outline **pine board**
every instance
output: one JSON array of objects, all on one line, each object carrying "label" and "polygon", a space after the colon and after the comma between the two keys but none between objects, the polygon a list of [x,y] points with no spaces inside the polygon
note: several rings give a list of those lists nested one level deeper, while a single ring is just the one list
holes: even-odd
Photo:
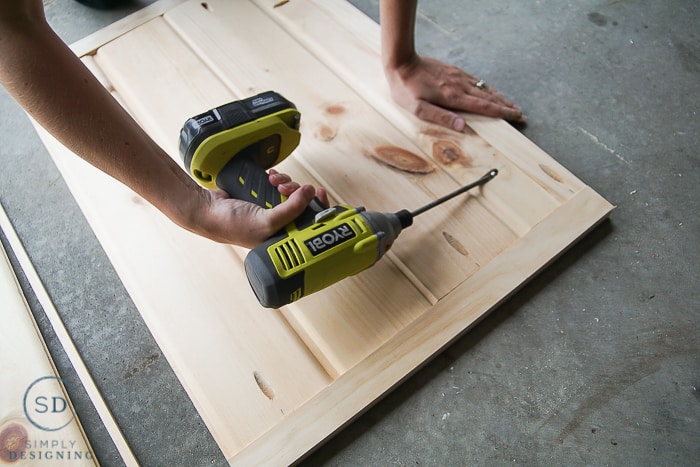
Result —
[{"label": "pine board", "polygon": [[0,320],[3,324],[0,328],[0,394],[0,463],[20,466],[47,463],[57,466],[82,466],[95,465],[94,455],[88,443],[58,374],[29,308],[4,249],[0,245]]},{"label": "pine board", "polygon": [[[213,243],[177,228],[133,192],[76,158],[39,127],[40,135],[150,329],[226,457],[237,465],[287,464],[299,458],[337,430],[469,328],[610,213],[611,205],[504,121],[467,115],[470,130],[460,134],[421,122],[392,104],[379,64],[378,26],[345,1],[293,1],[275,9],[273,0],[167,2],[81,42],[73,49],[155,140],[176,160],[179,128],[188,117],[228,101],[273,88],[294,102],[302,113],[302,144],[280,168],[298,180],[329,188],[334,201],[385,211],[416,207],[479,177],[493,167],[499,168],[498,178],[459,201],[424,214],[400,236],[391,253],[373,268],[280,310],[264,310],[256,301],[242,270],[243,249]],[[424,174],[408,173],[380,161],[393,153],[408,154],[429,169]]]}]

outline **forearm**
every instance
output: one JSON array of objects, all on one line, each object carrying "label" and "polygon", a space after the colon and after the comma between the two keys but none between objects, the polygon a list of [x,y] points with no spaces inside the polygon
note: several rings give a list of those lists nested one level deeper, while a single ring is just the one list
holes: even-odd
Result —
[{"label": "forearm", "polygon": [[152,141],[131,117],[120,106],[43,20],[43,13],[38,18],[35,12],[33,17],[19,17],[12,20],[0,20],[0,81],[24,109],[39,123],[76,154],[133,189],[177,223],[184,226],[192,223],[191,217],[196,210],[195,205],[201,201],[200,189],[168,155]]},{"label": "forearm", "polygon": [[417,0],[380,0],[381,45],[382,59],[385,69],[397,68],[403,64],[409,63],[416,57],[415,46],[415,24],[417,5]]}]

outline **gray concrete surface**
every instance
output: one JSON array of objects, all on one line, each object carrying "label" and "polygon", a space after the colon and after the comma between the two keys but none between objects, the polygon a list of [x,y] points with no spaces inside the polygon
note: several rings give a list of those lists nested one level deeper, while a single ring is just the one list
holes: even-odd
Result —
[{"label": "gray concrete surface", "polygon": [[[700,2],[689,0],[474,1],[426,0],[419,5],[418,40],[420,51],[463,67],[489,82],[523,107],[529,119],[523,133],[618,207],[610,218],[482,322],[308,458],[304,465],[697,465],[700,458],[699,229],[700,63]],[[0,93],[0,165],[0,198],[103,394],[142,465],[223,465],[224,459],[159,350],[23,112],[4,92]],[[24,288],[102,465],[121,465],[116,451],[65,358],[29,288]],[[91,10],[70,0],[44,1],[51,25],[70,43],[150,2],[135,2],[122,9],[108,12]],[[354,0],[360,9],[377,19],[377,0]]]}]

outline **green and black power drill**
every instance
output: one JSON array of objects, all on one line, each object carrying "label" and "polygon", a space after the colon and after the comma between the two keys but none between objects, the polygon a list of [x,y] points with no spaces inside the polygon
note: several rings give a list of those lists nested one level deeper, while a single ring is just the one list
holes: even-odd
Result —
[{"label": "green and black power drill", "polygon": [[[414,217],[458,195],[487,182],[498,174],[495,168],[479,179],[415,211],[402,210],[395,213],[367,212],[364,207],[342,205],[326,208],[315,198],[300,216],[281,231],[249,252],[244,261],[246,275],[257,298],[264,307],[278,308],[324,288],[370,267],[385,254],[403,229],[411,225]],[[224,189],[232,198],[245,200],[266,208],[272,208],[286,199],[269,182],[266,170],[285,159],[300,142],[300,114],[293,104],[277,93],[268,91],[249,98],[229,103],[188,119],[181,130],[179,148],[184,164],[191,176],[207,189]]]}]

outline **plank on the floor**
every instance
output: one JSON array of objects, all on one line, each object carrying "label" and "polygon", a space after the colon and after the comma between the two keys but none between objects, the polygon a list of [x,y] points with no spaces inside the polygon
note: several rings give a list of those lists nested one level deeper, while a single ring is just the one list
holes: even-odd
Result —
[{"label": "plank on the floor", "polygon": [[34,319],[4,249],[0,245],[0,295],[2,302],[0,309],[0,369],[0,454],[0,463],[11,465],[32,465],[50,459],[51,465],[95,465],[95,457],[82,429]]}]

